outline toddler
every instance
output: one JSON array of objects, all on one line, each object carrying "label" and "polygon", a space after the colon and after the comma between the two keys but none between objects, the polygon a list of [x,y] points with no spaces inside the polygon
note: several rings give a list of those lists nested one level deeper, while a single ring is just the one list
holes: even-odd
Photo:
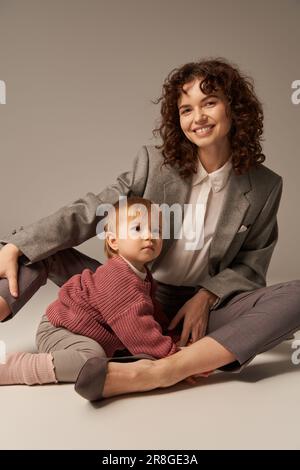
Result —
[{"label": "toddler", "polygon": [[180,349],[176,344],[176,334],[172,337],[166,333],[169,322],[161,310],[155,298],[155,284],[147,265],[159,255],[162,248],[161,225],[161,215],[157,206],[144,198],[134,197],[127,199],[125,206],[118,201],[107,216],[105,228],[105,251],[109,259],[94,272],[89,269],[84,269],[81,274],[74,275],[60,288],[57,299],[49,305],[40,323],[36,336],[38,353],[33,354],[25,352],[8,354],[6,364],[0,364],[0,385],[17,384],[38,384],[64,382],[75,382],[80,371],[87,360],[93,357],[122,356],[129,354],[156,359],[171,355]]}]

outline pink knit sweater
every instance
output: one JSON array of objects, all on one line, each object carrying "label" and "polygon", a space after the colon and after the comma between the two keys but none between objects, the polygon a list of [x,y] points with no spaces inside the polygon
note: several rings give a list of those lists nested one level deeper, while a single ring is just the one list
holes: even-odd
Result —
[{"label": "pink knit sweater", "polygon": [[170,336],[163,335],[162,328],[166,328],[168,321],[160,310],[157,302],[154,297],[155,284],[149,269],[145,281],[138,277],[123,258],[119,256],[115,256],[99,267],[94,273],[89,269],[84,269],[82,273],[72,276],[59,290],[58,299],[51,303],[46,311],[49,320],[54,326],[63,327],[75,333],[89,337],[98,342],[104,349],[108,357],[112,357],[117,350],[128,349],[133,354],[145,353],[157,358],[165,357],[179,350]]}]

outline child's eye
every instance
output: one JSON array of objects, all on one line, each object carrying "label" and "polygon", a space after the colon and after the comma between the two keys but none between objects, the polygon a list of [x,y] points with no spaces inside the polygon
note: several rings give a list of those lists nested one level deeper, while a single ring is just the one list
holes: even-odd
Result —
[{"label": "child's eye", "polygon": [[139,225],[132,227],[132,229],[139,232],[140,230],[140,225]]}]

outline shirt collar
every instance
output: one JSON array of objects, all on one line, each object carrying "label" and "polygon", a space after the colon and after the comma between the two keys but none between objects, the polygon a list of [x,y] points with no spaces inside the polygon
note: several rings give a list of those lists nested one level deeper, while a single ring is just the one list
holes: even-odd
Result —
[{"label": "shirt collar", "polygon": [[197,173],[193,175],[193,180],[192,185],[194,186],[201,183],[204,179],[209,178],[211,187],[214,192],[217,192],[224,188],[227,183],[229,177],[232,170],[232,164],[230,157],[223,166],[215,171],[207,174],[207,172],[198,158],[198,169]]},{"label": "shirt collar", "polygon": [[147,276],[147,269],[146,272],[142,272],[140,271],[127,260],[124,256],[120,255],[118,255],[122,258],[123,258],[135,273],[135,274],[143,280],[145,280]]}]

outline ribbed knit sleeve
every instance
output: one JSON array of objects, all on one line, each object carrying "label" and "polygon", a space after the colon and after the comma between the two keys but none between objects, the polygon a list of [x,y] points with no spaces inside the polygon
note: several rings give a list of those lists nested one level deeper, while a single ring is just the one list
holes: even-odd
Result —
[{"label": "ribbed knit sleeve", "polygon": [[107,318],[107,322],[121,341],[132,354],[136,354],[143,353],[148,354],[156,358],[161,358],[169,355],[175,353],[178,349],[172,340],[170,336],[164,336],[160,326],[155,320],[152,314],[152,310],[148,302],[142,302],[140,303],[135,303],[129,308]]}]

